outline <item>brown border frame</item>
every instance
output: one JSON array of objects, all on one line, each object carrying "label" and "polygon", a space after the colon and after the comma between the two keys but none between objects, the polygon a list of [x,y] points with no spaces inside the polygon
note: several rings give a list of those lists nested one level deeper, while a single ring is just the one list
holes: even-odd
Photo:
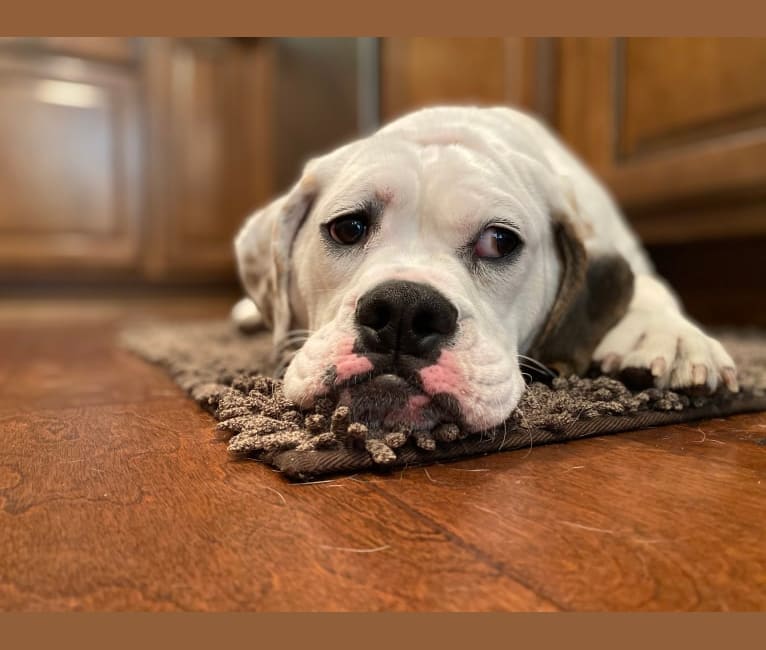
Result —
[{"label": "brown border frame", "polygon": [[208,5],[170,0],[163,2],[140,1],[115,3],[98,0],[71,0],[64,2],[49,0],[28,0],[4,9],[0,32],[6,35],[100,35],[184,35],[278,36],[407,35],[497,36],[516,34],[528,36],[638,36],[643,35],[726,36],[765,35],[766,25],[757,17],[763,15],[763,5],[756,0],[730,0],[717,6],[692,0],[646,0],[630,3],[601,0],[514,2],[499,0],[474,0],[464,5],[445,3],[439,0],[391,0],[385,3],[367,3],[356,0],[324,0],[320,3],[306,0],[283,0],[277,3],[256,3],[245,0],[219,0]]},{"label": "brown border frame", "polygon": [[[322,3],[285,0],[265,6],[243,0],[221,0],[206,8],[183,1],[111,3],[100,0],[72,0],[65,2],[30,0],[5,8],[1,30],[5,35],[317,35],[392,35],[435,34],[492,36],[513,33],[530,36],[571,35],[765,35],[764,4],[750,0],[731,0],[715,7],[691,0],[672,3],[654,0],[632,3],[586,0],[576,2],[541,0],[531,3],[472,0],[467,11],[431,0],[369,4],[351,0],[326,0]],[[136,648],[139,644],[195,647],[228,646],[289,647],[298,643],[308,647],[356,645],[373,648],[410,641],[409,645],[482,648],[518,646],[529,647],[645,648],[649,647],[736,648],[760,647],[766,637],[766,614],[620,615],[509,615],[347,615],[341,616],[287,615],[0,615],[0,632],[6,648],[27,646]]]}]

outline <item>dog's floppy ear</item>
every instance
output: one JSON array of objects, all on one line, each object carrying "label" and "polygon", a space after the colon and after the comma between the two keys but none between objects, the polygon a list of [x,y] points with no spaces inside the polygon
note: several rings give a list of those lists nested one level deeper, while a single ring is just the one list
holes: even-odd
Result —
[{"label": "dog's floppy ear", "polygon": [[577,208],[575,197],[571,194],[566,204],[555,209],[553,216],[553,234],[561,265],[561,274],[558,292],[545,324],[529,352],[531,356],[564,375],[584,373],[589,367],[593,352],[604,336],[624,315],[633,294],[633,273],[625,257],[615,252],[588,252],[584,240],[588,234],[576,226],[584,221],[572,218]]},{"label": "dog's floppy ear", "polygon": [[235,239],[235,251],[240,278],[248,294],[255,303],[264,321],[273,331],[275,342],[283,340],[291,327],[292,315],[289,294],[290,258],[295,237],[311,209],[317,190],[317,184],[313,176],[304,173],[303,178],[286,194],[249,217]]}]

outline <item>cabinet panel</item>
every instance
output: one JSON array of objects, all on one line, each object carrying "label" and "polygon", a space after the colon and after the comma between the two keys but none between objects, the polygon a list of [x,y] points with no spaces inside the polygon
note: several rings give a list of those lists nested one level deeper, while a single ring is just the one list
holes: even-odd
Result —
[{"label": "cabinet panel", "polygon": [[393,118],[413,108],[442,103],[465,103],[476,102],[486,104],[502,103],[506,99],[505,48],[504,40],[500,38],[421,38],[388,38],[383,41],[381,54],[382,58],[383,116],[387,119]]},{"label": "cabinet panel", "polygon": [[226,173],[227,169],[225,133],[227,122],[227,93],[223,55],[187,46],[178,46],[173,54],[171,73],[172,81],[171,113],[173,117],[171,139],[175,192],[173,219],[174,231],[186,244],[200,239],[209,241],[228,234],[225,224],[226,215]]},{"label": "cabinet panel", "polygon": [[255,61],[255,48],[247,48],[224,39],[162,39],[149,44],[150,141],[151,159],[149,170],[152,187],[152,223],[145,270],[152,278],[195,277],[234,277],[233,237],[244,218],[257,204],[260,188],[255,179],[254,129],[261,118],[254,101],[259,86],[257,78],[264,71]]},{"label": "cabinet panel", "polygon": [[68,59],[29,59],[3,53],[0,57],[0,250],[0,266],[6,269],[31,267],[46,270],[103,265],[128,269],[136,264],[140,190],[137,170],[139,147],[136,84],[127,74]]},{"label": "cabinet panel", "polygon": [[766,41],[761,39],[680,38],[676,39],[648,38],[644,39],[627,39],[620,47],[615,74],[622,85],[622,114],[618,116],[620,123],[620,152],[627,157],[645,152],[697,142],[766,125]]},{"label": "cabinet panel", "polygon": [[[766,185],[766,41],[737,41],[726,39],[563,39],[560,45],[558,115],[561,134],[606,181],[641,231],[641,214],[660,208],[668,212],[675,204],[696,205],[703,211],[711,199],[762,194]],[[766,220],[760,217],[755,229],[766,230]],[[724,221],[718,235],[727,234]]]},{"label": "cabinet panel", "polygon": [[533,38],[450,38],[419,37],[415,38],[381,38],[381,111],[383,120],[389,120],[416,108],[440,104],[477,105],[511,105],[532,111],[549,121],[553,119],[555,108],[555,44],[553,39]]}]

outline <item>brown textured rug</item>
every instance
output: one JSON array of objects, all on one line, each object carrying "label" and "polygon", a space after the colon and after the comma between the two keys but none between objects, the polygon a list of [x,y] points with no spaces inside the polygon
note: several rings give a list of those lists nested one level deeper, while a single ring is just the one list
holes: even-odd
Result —
[{"label": "brown textured rug", "polygon": [[271,343],[270,333],[243,335],[228,321],[147,325],[123,332],[122,343],[142,357],[166,367],[173,377],[199,404],[211,411],[219,422],[218,428],[229,437],[228,448],[232,454],[252,456],[272,465],[293,480],[308,480],[325,474],[426,464],[464,457],[641,428],[766,409],[766,332],[722,332],[721,339],[739,366],[741,390],[737,395],[689,396],[667,390],[651,389],[631,391],[623,383],[607,377],[555,379],[550,387],[542,383],[531,383],[516,410],[504,425],[482,433],[466,435],[454,424],[441,425],[432,431],[374,431],[357,422],[350,422],[348,409],[322,400],[310,411],[299,411],[281,395],[281,383],[259,373],[267,367]]}]

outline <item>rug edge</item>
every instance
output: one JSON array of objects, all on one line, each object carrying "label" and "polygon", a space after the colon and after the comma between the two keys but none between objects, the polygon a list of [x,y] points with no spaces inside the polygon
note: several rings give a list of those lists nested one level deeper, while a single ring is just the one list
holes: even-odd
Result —
[{"label": "rug edge", "polygon": [[451,462],[501,452],[513,451],[523,448],[643,429],[761,411],[766,410],[766,395],[749,394],[724,404],[715,403],[692,409],[667,412],[643,411],[631,416],[602,416],[588,420],[578,420],[556,433],[542,429],[533,429],[517,432],[505,438],[498,436],[492,439],[466,439],[461,442],[439,447],[434,451],[426,451],[413,447],[402,448],[397,455],[396,460],[387,465],[376,464],[366,452],[359,450],[296,451],[292,450],[279,452],[264,460],[283,473],[286,478],[298,482],[305,482],[321,476],[344,473],[355,470],[388,472],[392,470],[425,465],[443,461]]}]

